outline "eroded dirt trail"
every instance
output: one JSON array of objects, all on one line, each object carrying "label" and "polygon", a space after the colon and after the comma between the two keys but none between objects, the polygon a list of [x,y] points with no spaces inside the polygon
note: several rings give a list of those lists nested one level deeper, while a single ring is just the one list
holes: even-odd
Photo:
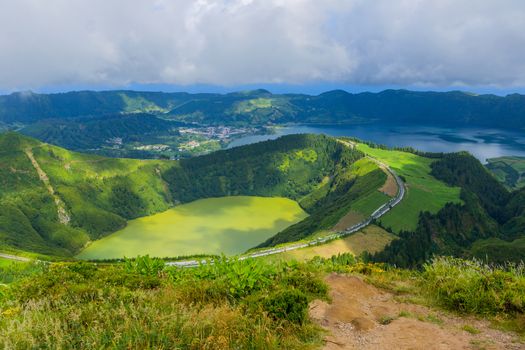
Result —
[{"label": "eroded dirt trail", "polygon": [[[366,283],[360,277],[332,274],[325,279],[331,288],[330,295],[333,303],[316,300],[310,306],[310,317],[327,330],[325,350],[354,349],[489,349],[525,349],[525,345],[518,342],[518,338],[513,334],[490,329],[488,322],[475,319],[465,319],[417,305],[395,301],[394,295]],[[466,325],[479,330],[479,334],[472,334],[462,329]]]},{"label": "eroded dirt trail", "polygon": [[25,153],[31,162],[34,168],[37,172],[40,179],[45,186],[48,192],[53,199],[57,208],[57,215],[60,223],[65,225],[69,224],[70,220],[70,216],[67,211],[64,203],[60,197],[56,193],[47,175],[41,167],[35,157],[31,148],[26,148]]}]

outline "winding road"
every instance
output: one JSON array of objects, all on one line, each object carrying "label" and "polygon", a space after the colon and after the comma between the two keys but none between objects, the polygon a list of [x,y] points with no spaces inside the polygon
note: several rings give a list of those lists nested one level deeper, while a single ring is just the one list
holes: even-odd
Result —
[{"label": "winding road", "polygon": [[[296,244],[288,245],[284,247],[272,248],[262,250],[241,256],[238,260],[244,260],[249,258],[253,258],[277,254],[320,244],[336,239],[341,238],[356,232],[364,228],[384,215],[394,207],[400,203],[404,197],[406,192],[404,183],[400,177],[389,167],[385,164],[374,158],[367,156],[391,174],[394,178],[396,182],[398,190],[396,195],[386,203],[385,203],[378,208],[367,218],[360,222],[341,231],[305,242]],[[185,261],[168,262],[165,264],[169,266],[188,267],[194,267],[207,262],[204,260],[200,261],[196,260],[189,260]]]}]

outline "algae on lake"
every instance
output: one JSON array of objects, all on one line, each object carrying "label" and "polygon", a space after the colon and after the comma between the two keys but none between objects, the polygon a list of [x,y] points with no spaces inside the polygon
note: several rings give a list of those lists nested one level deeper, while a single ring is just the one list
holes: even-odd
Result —
[{"label": "algae on lake", "polygon": [[129,221],[127,227],[91,244],[76,257],[83,259],[101,259],[129,257],[148,254],[152,256],[165,257],[198,254],[239,254],[255,246],[287,227],[304,219],[307,215],[298,204],[290,199],[240,196],[203,199],[182,205],[161,213]]}]

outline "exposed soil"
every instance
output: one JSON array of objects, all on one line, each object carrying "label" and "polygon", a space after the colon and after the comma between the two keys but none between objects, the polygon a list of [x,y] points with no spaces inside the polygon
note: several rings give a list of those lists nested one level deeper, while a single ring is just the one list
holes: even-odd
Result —
[{"label": "exposed soil", "polygon": [[384,184],[379,190],[381,192],[391,197],[397,196],[396,195],[398,191],[398,187],[394,177],[393,176],[389,171],[386,171],[386,169],[382,168],[383,172],[384,171],[387,176],[387,178]]},{"label": "exposed soil", "polygon": [[[360,277],[332,274],[325,279],[330,287],[331,304],[317,300],[310,304],[310,317],[328,331],[324,350],[341,349],[486,349],[525,349],[525,344],[520,343],[516,335],[492,329],[487,321],[456,316],[422,306],[396,301],[393,294],[379,289],[366,283]],[[473,334],[462,329],[466,326],[471,327],[479,334]]]},{"label": "exposed soil", "polygon": [[341,231],[346,229],[358,223],[362,222],[365,218],[365,216],[357,212],[350,210],[346,215],[342,217],[339,221],[333,228],[334,231]]},{"label": "exposed soil", "polygon": [[51,197],[53,198],[57,208],[57,215],[60,223],[65,225],[69,224],[70,220],[70,216],[66,209],[65,205],[61,198],[57,195],[47,175],[41,167],[35,157],[31,148],[26,148],[25,152],[37,173],[41,181],[42,181]]}]

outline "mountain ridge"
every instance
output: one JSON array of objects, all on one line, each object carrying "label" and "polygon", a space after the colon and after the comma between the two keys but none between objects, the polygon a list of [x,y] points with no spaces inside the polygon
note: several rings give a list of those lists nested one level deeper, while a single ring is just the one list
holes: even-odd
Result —
[{"label": "mountain ridge", "polygon": [[515,93],[502,96],[487,94],[478,95],[460,91],[437,92],[433,91],[417,91],[388,89],[377,93],[371,92],[350,93],[343,90],[332,90],[317,95],[297,94],[275,94],[263,89],[255,90],[226,93],[148,92],[125,90],[92,91],[88,90],[49,94],[19,92],[0,96],[0,122],[29,124],[51,118],[67,119],[118,113],[154,113],[173,120],[211,125],[223,124],[254,125],[293,123],[370,123],[374,122],[411,123],[434,125],[498,127],[505,129],[516,128],[525,129],[525,122],[522,117],[525,113],[525,95]]}]

